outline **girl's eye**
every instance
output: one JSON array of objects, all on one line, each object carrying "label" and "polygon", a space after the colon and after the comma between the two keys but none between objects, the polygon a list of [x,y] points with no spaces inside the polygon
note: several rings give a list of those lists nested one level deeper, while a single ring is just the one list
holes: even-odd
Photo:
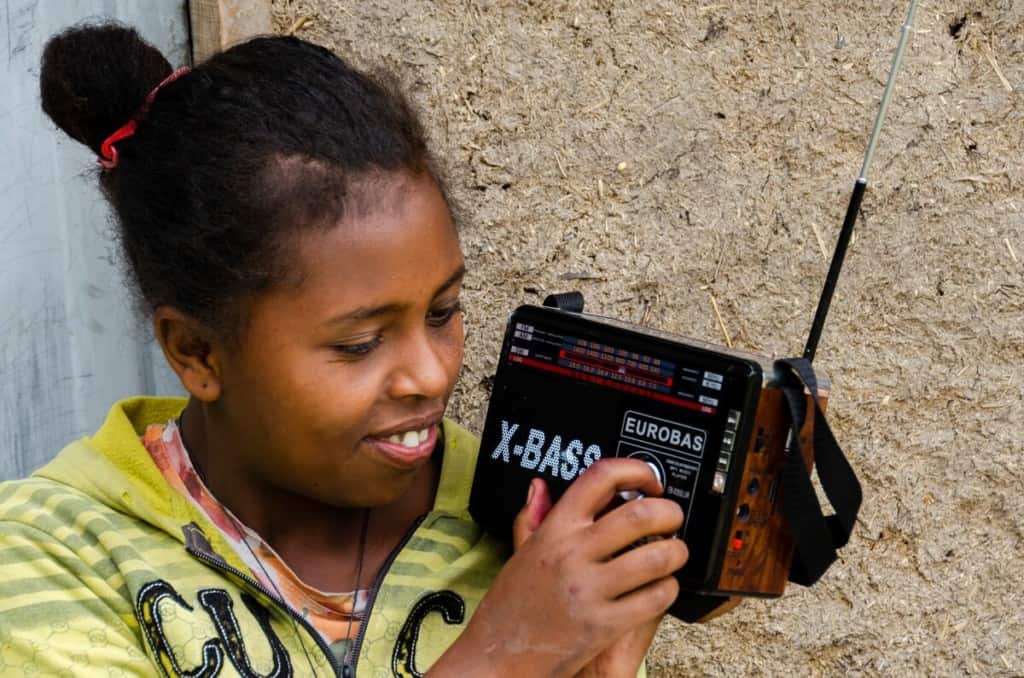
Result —
[{"label": "girl's eye", "polygon": [[[336,344],[331,346],[332,350],[341,355],[348,358],[358,358],[368,354],[380,346],[384,339],[380,336],[375,336],[370,341],[354,344]],[[427,315],[427,321],[431,326],[438,327],[444,326],[457,314],[462,311],[461,302],[457,302],[447,307],[430,311]]]},{"label": "girl's eye", "polygon": [[457,302],[447,307],[429,312],[427,318],[428,321],[432,326],[439,327],[444,325],[448,322],[458,313],[462,310],[461,302]]},{"label": "girl's eye", "polygon": [[361,356],[366,354],[378,347],[383,340],[378,336],[373,338],[371,341],[357,344],[341,344],[332,346],[332,349],[339,353],[349,356]]}]

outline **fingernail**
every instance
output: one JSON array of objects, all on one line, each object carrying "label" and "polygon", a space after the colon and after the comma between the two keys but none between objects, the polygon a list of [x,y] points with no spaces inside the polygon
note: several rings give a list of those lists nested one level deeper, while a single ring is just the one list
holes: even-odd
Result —
[{"label": "fingernail", "polygon": [[528,494],[526,500],[526,504],[528,505],[531,503],[535,493],[535,481],[531,480],[528,491]]}]

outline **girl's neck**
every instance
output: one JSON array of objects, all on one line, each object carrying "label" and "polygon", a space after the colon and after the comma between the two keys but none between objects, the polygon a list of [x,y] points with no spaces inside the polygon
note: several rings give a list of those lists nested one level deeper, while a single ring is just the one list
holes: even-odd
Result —
[{"label": "girl's neck", "polygon": [[[211,493],[247,527],[261,536],[278,554],[304,583],[325,591],[347,591],[354,588],[359,560],[363,560],[359,588],[367,588],[393,548],[399,543],[417,519],[432,508],[440,476],[440,463],[434,460],[418,473],[411,488],[392,503],[369,508],[332,506],[255,480],[238,469],[220,467],[216,461],[223,458],[213,452],[230,443],[218,440],[207,424],[201,403],[191,399],[181,418],[182,435],[193,463]],[[360,554],[359,544],[363,522],[369,519],[365,551]]]}]

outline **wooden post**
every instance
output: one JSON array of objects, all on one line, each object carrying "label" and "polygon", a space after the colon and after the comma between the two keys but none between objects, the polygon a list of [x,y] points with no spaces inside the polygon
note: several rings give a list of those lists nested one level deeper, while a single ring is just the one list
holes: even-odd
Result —
[{"label": "wooden post", "polygon": [[218,51],[256,35],[268,34],[272,31],[271,14],[271,0],[189,0],[189,16],[191,24],[192,52],[193,65],[200,63]]}]

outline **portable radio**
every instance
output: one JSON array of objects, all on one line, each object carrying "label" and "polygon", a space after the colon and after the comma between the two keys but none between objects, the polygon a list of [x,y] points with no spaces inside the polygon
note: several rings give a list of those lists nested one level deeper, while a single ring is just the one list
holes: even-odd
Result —
[{"label": "portable radio", "polygon": [[[796,464],[794,475],[805,484],[793,497],[811,494],[808,470],[813,462],[815,416],[803,416],[796,425],[786,396],[797,400],[805,413],[821,412],[827,400],[827,381],[817,374],[805,385],[790,363],[772,361],[608,319],[554,307],[520,306],[508,323],[482,438],[470,506],[474,519],[491,532],[507,538],[532,478],[544,477],[555,501],[596,459],[627,456],[647,462],[664,487],[664,496],[680,503],[686,517],[679,535],[688,545],[691,558],[676,575],[684,593],[672,612],[683,619],[697,618],[728,595],[781,596],[790,574],[794,543],[784,504],[790,497],[785,474],[787,459]],[[843,508],[859,507],[859,484],[836,446],[829,448],[841,468]],[[815,579],[836,557],[830,534],[827,542],[812,547],[807,559],[817,563]],[[823,523],[820,506],[794,505]],[[845,511],[840,532],[848,536],[853,519]],[[567,295],[549,299],[551,306],[565,305],[565,299],[581,299]],[[799,430],[798,441],[788,441],[789,430]]]},{"label": "portable radio", "polygon": [[[868,171],[919,0],[912,0],[860,173],[856,182],[802,358],[776,361],[583,312],[583,296],[577,293],[549,296],[544,307],[522,306],[513,313],[507,326],[482,437],[470,503],[470,514],[486,529],[507,539],[533,477],[544,478],[555,500],[597,459],[629,456],[647,462],[664,487],[664,496],[679,503],[686,516],[679,535],[689,546],[690,560],[676,574],[682,592],[669,613],[688,622],[697,620],[732,596],[780,596],[788,581],[810,586],[820,578],[850,536],[862,499],[861,487],[832,434],[824,415],[830,382],[811,367],[866,186]],[[814,467],[835,515],[824,516],[809,475]]]}]

